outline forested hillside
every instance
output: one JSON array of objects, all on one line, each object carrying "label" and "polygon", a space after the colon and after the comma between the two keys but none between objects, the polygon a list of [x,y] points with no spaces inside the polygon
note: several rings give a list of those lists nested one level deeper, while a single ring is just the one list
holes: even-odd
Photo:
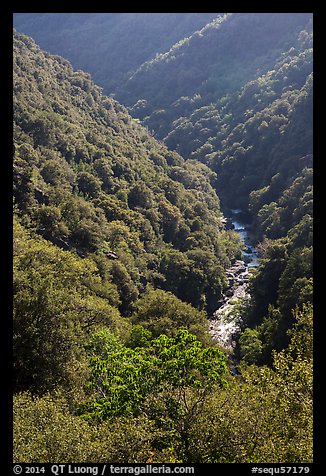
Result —
[{"label": "forested hillside", "polygon": [[[273,65],[279,54],[292,47],[300,31],[304,29],[311,19],[311,14],[247,13],[234,14],[230,13],[215,19],[188,37],[178,42],[169,50],[144,63],[127,82],[117,89],[117,98],[129,106],[134,105],[138,99],[147,100],[149,109],[156,111],[172,105],[182,97],[189,97],[198,100],[198,94],[202,99],[205,105],[237,90],[252,78],[266,72]],[[173,114],[174,108],[168,107],[168,113]]]},{"label": "forested hillside", "polygon": [[[312,27],[310,14],[240,14],[215,14],[17,14],[15,22],[51,48],[59,34],[58,52],[92,72],[76,71],[66,59],[43,50],[29,37],[14,31],[14,458],[16,462],[76,462],[157,463],[312,462]],[[250,273],[249,298],[237,301],[232,315],[241,315],[241,325],[233,354],[209,334],[209,320],[229,288],[230,266],[242,257],[243,244],[237,232],[230,228],[224,214],[233,207],[250,218],[252,232],[259,254],[259,267]],[[101,86],[115,94],[115,98],[104,95]]]},{"label": "forested hillside", "polygon": [[33,37],[40,46],[52,53],[61,55],[70,60],[73,66],[84,70],[90,73],[97,84],[103,87],[106,94],[112,93],[119,84],[127,80],[144,62],[153,58],[159,53],[167,50],[180,40],[190,35],[218,16],[218,13],[82,13],[78,14],[56,13],[44,13],[32,14],[16,13],[14,17],[14,27],[18,30]]}]

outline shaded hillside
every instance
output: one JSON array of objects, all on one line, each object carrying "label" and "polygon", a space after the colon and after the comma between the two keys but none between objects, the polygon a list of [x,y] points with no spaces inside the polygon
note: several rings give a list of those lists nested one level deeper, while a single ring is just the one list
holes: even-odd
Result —
[{"label": "shaded hillside", "polygon": [[143,64],[127,82],[117,89],[117,98],[125,104],[132,107],[139,99],[148,101],[149,112],[169,107],[181,97],[199,95],[205,105],[235,91],[245,84],[248,80],[268,71],[280,54],[291,47],[299,34],[305,27],[311,18],[311,14],[301,13],[229,13],[214,20],[188,37],[183,39],[174,45],[170,50]]},{"label": "shaded hillside", "polygon": [[[311,166],[311,160],[307,157],[312,155],[312,48],[303,48],[297,48],[283,54],[281,59],[270,72],[256,80],[249,82],[220,108],[220,117],[218,106],[211,114],[216,120],[218,116],[220,129],[215,136],[206,132],[206,138],[199,133],[197,137],[202,137],[202,144],[190,155],[209,164],[219,175],[217,187],[220,196],[229,207],[239,207],[247,209],[251,192],[269,185],[274,179],[273,194],[264,196],[267,202],[269,198],[277,198],[278,194],[307,166]],[[173,132],[166,141],[172,147]],[[236,186],[237,194],[229,194]],[[197,110],[197,117],[202,116],[201,112]],[[276,173],[278,185],[276,187]],[[186,125],[183,130],[188,130]],[[255,214],[259,211],[255,208]]]},{"label": "shaded hillside", "polygon": [[34,38],[41,47],[55,54],[59,54],[70,60],[73,66],[89,72],[97,84],[103,87],[106,94],[113,92],[117,85],[126,80],[142,63],[155,57],[157,53],[165,51],[181,39],[190,35],[216,17],[219,13],[75,13],[71,14],[49,13],[19,13],[14,15],[14,25],[17,30]]}]

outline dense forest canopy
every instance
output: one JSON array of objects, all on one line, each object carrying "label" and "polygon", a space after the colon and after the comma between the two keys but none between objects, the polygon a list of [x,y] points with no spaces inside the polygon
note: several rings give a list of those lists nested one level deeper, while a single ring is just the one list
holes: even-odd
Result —
[{"label": "dense forest canopy", "polygon": [[[204,463],[237,462],[312,462],[312,316],[313,285],[312,262],[312,166],[312,15],[308,13],[247,13],[209,14],[179,13],[45,14],[17,13],[14,18],[14,154],[14,457],[17,462],[84,461]],[[232,315],[242,315],[233,353],[209,334],[209,321],[228,288],[231,264],[242,258],[243,244],[238,234],[230,228],[224,214],[235,207],[249,216],[260,263],[249,279],[249,298],[237,301]]]}]

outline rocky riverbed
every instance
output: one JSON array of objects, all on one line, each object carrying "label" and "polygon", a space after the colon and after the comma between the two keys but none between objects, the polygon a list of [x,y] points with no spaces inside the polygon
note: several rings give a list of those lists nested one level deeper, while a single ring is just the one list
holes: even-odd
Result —
[{"label": "rocky riverbed", "polygon": [[258,254],[252,243],[248,227],[238,219],[239,211],[234,210],[231,216],[231,227],[238,232],[244,244],[243,260],[236,260],[226,272],[228,282],[228,286],[224,293],[221,300],[217,303],[218,307],[211,317],[209,329],[211,336],[218,341],[227,350],[232,351],[234,346],[234,336],[240,330],[241,317],[236,310],[236,303],[241,299],[251,299],[248,290],[250,274],[254,268],[258,267],[259,263],[259,259]]},{"label": "rocky riverbed", "polygon": [[250,271],[246,265],[245,261],[238,260],[227,270],[227,274],[229,285],[222,298],[218,303],[218,308],[214,313],[210,321],[210,326],[209,328],[211,336],[216,339],[228,350],[232,350],[234,342],[233,338],[235,333],[239,330],[240,322],[240,318],[235,311],[235,305],[239,299],[249,298],[248,290],[248,286]]}]

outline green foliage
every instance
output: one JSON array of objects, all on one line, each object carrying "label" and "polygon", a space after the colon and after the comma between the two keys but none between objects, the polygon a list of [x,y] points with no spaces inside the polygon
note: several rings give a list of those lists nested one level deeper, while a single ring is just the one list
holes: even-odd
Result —
[{"label": "green foliage", "polygon": [[77,178],[77,182],[78,188],[83,194],[87,196],[88,195],[92,197],[96,197],[98,194],[101,188],[101,181],[98,179],[92,174],[88,172],[82,172],[78,174]]},{"label": "green foliage", "polygon": [[[88,387],[95,392],[96,400],[82,405],[80,411],[84,418],[101,420],[121,415],[139,415],[146,397],[153,396],[157,397],[165,391],[166,386],[170,387],[177,395],[183,395],[182,400],[175,398],[173,406],[180,407],[180,411],[187,411],[187,399],[186,394],[189,389],[194,389],[202,396],[210,392],[215,385],[224,385],[225,381],[223,375],[227,372],[226,357],[217,349],[212,347],[204,348],[202,343],[193,335],[186,330],[179,330],[174,337],[169,337],[163,334],[150,342],[150,346],[133,348],[123,347],[112,348],[105,359],[98,356],[92,356],[90,360],[91,372],[90,380]],[[171,404],[171,395],[169,394],[165,397],[167,407]]]},{"label": "green foliage", "polygon": [[173,338],[162,334],[144,347],[114,349],[105,359],[94,356],[90,358],[91,374],[88,386],[94,395],[91,400],[81,405],[78,413],[88,421],[100,422],[107,419],[113,420],[121,415],[129,415],[134,418],[146,413],[150,421],[154,422],[157,429],[168,431],[158,447],[176,448],[179,454],[187,461],[190,436],[189,428],[193,419],[201,409],[210,395],[218,388],[226,385],[227,364],[225,355],[216,348],[210,347],[204,348],[200,341],[186,330],[179,330]]},{"label": "green foliage", "polygon": [[126,344],[127,346],[132,348],[132,349],[140,347],[148,347],[152,338],[152,332],[142,326],[138,324],[134,325],[133,325],[130,332],[130,336]]},{"label": "green foliage", "polygon": [[240,355],[244,362],[251,364],[260,361],[262,350],[262,344],[258,330],[254,329],[246,328],[241,334],[239,339],[240,351]]},{"label": "green foliage", "polygon": [[201,309],[206,309],[210,312],[212,312],[216,303],[220,297],[225,281],[222,271],[215,274],[219,266],[218,258],[212,249],[191,249],[185,252],[176,251],[172,250],[165,254],[161,262],[161,271],[167,280],[167,284],[163,284],[166,290],[170,290],[182,300],[192,304]]},{"label": "green foliage", "polygon": [[86,348],[88,354],[96,356],[104,360],[113,352],[118,352],[122,350],[123,346],[118,337],[111,332],[108,327],[103,327],[94,333],[92,333],[87,343]]},{"label": "green foliage", "polygon": [[[261,264],[259,269],[252,279],[250,285],[252,298],[243,315],[243,328],[248,327],[239,340],[239,348],[246,361],[258,363],[271,363],[273,349],[280,350],[288,345],[288,331],[294,324],[293,311],[297,306],[301,309],[305,304],[313,302],[312,246],[296,246],[292,240],[297,238],[297,233],[289,232],[285,238],[276,240],[266,240],[261,246]],[[255,345],[250,338],[255,336],[257,345],[260,349],[256,356],[246,357],[248,350],[246,346]]]},{"label": "green foliage", "polygon": [[153,337],[157,337],[161,334],[165,334],[170,337],[174,337],[179,328],[185,328],[191,333],[196,335],[202,342],[209,342],[208,327],[208,322],[207,317],[203,311],[199,311],[195,309],[190,305],[181,301],[170,292],[166,292],[162,290],[156,290],[152,289],[147,291],[136,303],[136,309],[132,317],[133,322],[139,324],[152,333]]},{"label": "green foliage", "polygon": [[250,366],[240,368],[241,374],[232,380],[227,388],[212,396],[191,429],[193,437],[190,448],[193,462],[231,462],[264,463],[312,461],[312,308],[308,305],[295,314],[295,325],[291,334],[291,341],[288,349],[274,354],[273,368]]},{"label": "green foliage", "polygon": [[14,234],[14,322],[13,326],[14,378],[15,390],[32,389],[39,392],[53,388],[59,384],[71,386],[78,377],[78,372],[74,376],[75,368],[85,363],[85,353],[83,349],[88,331],[100,325],[106,325],[120,333],[127,332],[128,324],[122,320],[116,308],[118,297],[116,287],[112,284],[101,280],[95,263],[90,260],[82,260],[70,252],[61,250],[46,241],[27,232],[19,223],[15,223]]},{"label": "green foliage", "polygon": [[[273,368],[249,366],[240,368],[241,372],[237,377],[228,377],[228,385],[216,388],[215,384],[221,382],[225,374],[224,358],[212,348],[204,349],[195,337],[183,331],[175,339],[164,336],[154,340],[148,349],[127,349],[103,328],[93,339],[97,350],[101,341],[106,352],[92,361],[94,376],[110,376],[110,381],[106,378],[102,381],[101,398],[93,410],[98,415],[111,394],[105,394],[112,384],[116,393],[130,379],[133,386],[141,379],[136,369],[145,373],[145,360],[157,363],[154,369],[158,378],[141,405],[146,415],[110,418],[109,424],[105,421],[89,424],[74,414],[62,395],[56,394],[34,397],[27,393],[17,394],[14,398],[14,462],[76,461],[81,462],[100,462],[109,460],[119,463],[154,462],[217,463],[227,462],[264,463],[307,463],[312,461],[312,308],[305,305],[302,311],[297,311],[289,348],[274,355]],[[117,355],[127,357],[127,361],[113,360]],[[118,376],[123,377],[117,386]]]},{"label": "green foliage", "polygon": [[[70,412],[69,405],[62,394],[47,394],[41,397],[36,397],[26,392],[15,395],[14,400],[14,462],[21,463],[41,463],[52,462],[69,463],[73,462],[98,463],[112,461],[119,463],[145,463],[152,454],[153,443],[163,433],[156,430],[151,423],[143,417],[137,418],[121,418],[109,424],[95,425],[90,426],[87,422]],[[159,450],[155,454],[159,458]]]}]

